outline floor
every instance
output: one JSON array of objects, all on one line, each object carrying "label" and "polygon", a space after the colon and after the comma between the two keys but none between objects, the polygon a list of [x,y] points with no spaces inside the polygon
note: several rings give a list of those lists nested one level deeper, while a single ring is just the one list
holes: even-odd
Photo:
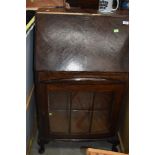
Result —
[{"label": "floor", "polygon": [[[90,142],[71,142],[57,141],[53,142],[55,141],[51,142],[45,146],[45,153],[44,151],[43,155],[86,155],[86,148],[90,147],[93,148],[101,149],[110,150],[112,149],[112,145],[110,143],[102,141]],[[38,149],[39,147],[37,143],[37,138],[35,138],[35,139],[32,146],[31,150],[30,155],[41,155],[38,153]]]}]

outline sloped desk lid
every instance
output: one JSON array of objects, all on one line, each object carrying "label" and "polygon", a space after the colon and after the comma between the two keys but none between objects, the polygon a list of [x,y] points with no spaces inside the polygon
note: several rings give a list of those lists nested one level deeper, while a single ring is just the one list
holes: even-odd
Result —
[{"label": "sloped desk lid", "polygon": [[91,71],[114,72],[128,72],[128,68],[129,64],[128,60],[129,56],[129,43],[128,24],[126,24],[128,20],[128,16],[110,15],[102,15],[89,13],[73,12],[70,11],[68,12],[60,10],[52,10],[47,9],[48,12],[45,10],[38,11],[36,17],[36,31],[35,54],[35,70],[38,71]]}]

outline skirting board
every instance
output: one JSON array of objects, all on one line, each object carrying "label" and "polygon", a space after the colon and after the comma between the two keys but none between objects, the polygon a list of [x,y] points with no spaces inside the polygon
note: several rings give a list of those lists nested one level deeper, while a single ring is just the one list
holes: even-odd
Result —
[{"label": "skirting board", "polygon": [[118,137],[120,142],[120,146],[121,152],[125,152],[124,146],[120,133],[118,131]]}]

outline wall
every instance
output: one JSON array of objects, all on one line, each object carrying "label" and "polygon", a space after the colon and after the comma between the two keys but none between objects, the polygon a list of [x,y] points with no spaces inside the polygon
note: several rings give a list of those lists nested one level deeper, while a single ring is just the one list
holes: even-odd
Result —
[{"label": "wall", "polygon": [[26,145],[27,153],[30,148],[30,146],[32,142],[32,138],[34,134],[35,130],[36,122],[36,115],[35,102],[34,91],[34,87],[33,64],[33,52],[34,48],[33,44],[34,36],[34,26],[30,26],[32,27],[28,30],[26,38],[26,95],[27,99],[26,104]]},{"label": "wall", "polygon": [[31,98],[30,103],[27,109],[26,114],[26,148],[29,149],[28,147],[29,147],[31,139],[32,138],[35,131],[36,118],[35,111],[35,102],[34,93],[33,93]]},{"label": "wall", "polygon": [[33,45],[34,35],[33,37],[34,33],[34,26],[32,26],[27,33],[26,40],[26,95],[27,97],[30,93],[31,89],[33,85],[33,49],[34,49]]}]

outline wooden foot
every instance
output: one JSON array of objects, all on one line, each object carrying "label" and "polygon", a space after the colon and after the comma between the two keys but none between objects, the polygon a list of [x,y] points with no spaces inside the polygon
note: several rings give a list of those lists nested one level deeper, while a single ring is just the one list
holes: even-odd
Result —
[{"label": "wooden foot", "polygon": [[41,155],[42,154],[45,152],[45,149],[43,145],[40,145],[40,147],[38,151]]},{"label": "wooden foot", "polygon": [[45,145],[44,141],[38,140],[38,144],[40,148],[39,148],[38,152],[41,154],[43,154],[45,151],[44,143]]},{"label": "wooden foot", "polygon": [[120,144],[119,140],[116,136],[115,138],[108,141],[109,142],[112,144],[112,151],[117,152],[118,152],[117,146]]},{"label": "wooden foot", "polygon": [[112,149],[112,151],[117,152],[118,152],[117,145],[113,144]]}]

